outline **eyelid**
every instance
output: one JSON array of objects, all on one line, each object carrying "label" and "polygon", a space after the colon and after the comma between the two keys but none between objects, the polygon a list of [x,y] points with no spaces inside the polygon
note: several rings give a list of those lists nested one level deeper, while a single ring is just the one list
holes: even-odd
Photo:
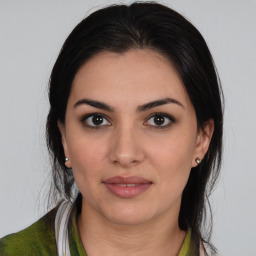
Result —
[{"label": "eyelid", "polygon": [[[108,117],[103,114],[98,112],[93,112],[95,113],[90,113],[82,116],[80,119],[80,120],[87,128],[98,129],[96,128],[101,128],[106,126],[110,126],[112,125]],[[159,129],[159,128],[162,129],[169,127],[170,125],[176,121],[174,117],[166,113],[161,112],[158,112],[151,114],[146,120],[143,124],[147,126],[151,126],[151,127]],[[105,125],[98,125],[93,126],[93,125],[84,124],[86,120],[87,119],[94,116],[98,116],[96,115],[103,117],[109,124],[110,125],[103,124]],[[155,125],[145,124],[152,118],[156,116],[161,116],[165,118],[167,118],[171,121],[166,125],[162,126],[163,125]]]},{"label": "eyelid", "polygon": [[152,126],[151,127],[159,129],[163,129],[168,127],[173,123],[176,121],[174,117],[168,114],[161,112],[157,112],[152,114],[146,119],[146,122],[144,122],[144,124],[149,121],[152,118],[156,116],[161,116],[169,119],[171,121],[168,124],[163,126],[159,125],[149,125],[145,124],[148,126]]},{"label": "eyelid", "polygon": [[[97,129],[105,126],[109,126],[112,125],[108,118],[109,117],[107,117],[103,114],[102,113],[94,112],[95,113],[90,113],[82,116],[80,119],[80,120],[84,125],[85,126],[88,128]],[[104,118],[106,120],[107,120],[108,123],[110,123],[110,125],[99,125],[97,126],[96,124],[96,126],[85,124],[85,121],[89,118],[94,116],[100,116]]]}]

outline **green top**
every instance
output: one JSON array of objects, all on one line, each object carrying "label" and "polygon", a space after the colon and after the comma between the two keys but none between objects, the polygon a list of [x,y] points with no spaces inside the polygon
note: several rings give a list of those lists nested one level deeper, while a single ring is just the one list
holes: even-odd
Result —
[{"label": "green top", "polygon": [[[52,256],[57,255],[54,226],[55,216],[57,211],[57,207],[56,207],[36,222],[27,228],[17,233],[11,234],[1,239],[0,240],[0,256],[31,256],[40,255],[44,256],[48,255]],[[80,256],[86,256],[86,253],[81,242],[77,226],[76,217],[76,211],[72,212],[71,220],[69,226],[69,235],[70,249],[71,255]],[[181,249],[178,256],[194,256],[198,255],[198,250],[196,244],[193,240],[190,229],[187,234]]]}]

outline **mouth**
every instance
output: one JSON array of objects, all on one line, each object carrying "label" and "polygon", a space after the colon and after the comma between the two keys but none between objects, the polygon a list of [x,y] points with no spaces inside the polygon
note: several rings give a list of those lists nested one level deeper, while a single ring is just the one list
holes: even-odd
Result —
[{"label": "mouth", "polygon": [[152,184],[152,182],[140,177],[135,176],[125,177],[119,176],[115,176],[103,181],[103,183],[112,194],[121,198],[131,198],[139,195],[146,191]]}]

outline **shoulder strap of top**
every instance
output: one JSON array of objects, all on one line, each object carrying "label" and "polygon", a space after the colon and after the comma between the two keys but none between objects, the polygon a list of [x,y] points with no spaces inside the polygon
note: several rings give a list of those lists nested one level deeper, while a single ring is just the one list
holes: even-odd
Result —
[{"label": "shoulder strap of top", "polygon": [[[200,242],[200,246],[199,250],[200,254],[198,255],[203,256],[207,256],[214,255],[213,254],[209,252],[212,250],[210,250],[208,245],[202,241]],[[216,256],[218,255],[216,254],[214,254]]]},{"label": "shoulder strap of top", "polygon": [[202,241],[200,242],[199,255],[202,256],[206,256],[205,253],[205,251],[204,246]]},{"label": "shoulder strap of top", "polygon": [[71,256],[70,252],[69,243],[68,225],[70,216],[73,208],[73,204],[71,202],[67,201],[63,201],[59,207],[55,218],[55,236],[58,256]]}]

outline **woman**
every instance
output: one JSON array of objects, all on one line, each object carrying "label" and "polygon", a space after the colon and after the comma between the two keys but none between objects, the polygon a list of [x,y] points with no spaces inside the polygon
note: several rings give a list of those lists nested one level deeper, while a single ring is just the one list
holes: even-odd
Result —
[{"label": "woman", "polygon": [[[95,12],[79,23],[66,40],[52,71],[49,90],[50,109],[47,122],[47,139],[50,152],[53,158],[53,198],[58,192],[67,199],[31,226],[20,232],[0,239],[0,255],[166,255],[210,255],[215,253],[214,247],[210,245],[207,235],[202,233],[205,208],[209,194],[218,176],[221,161],[222,143],[222,113],[221,90],[211,55],[203,38],[196,28],[183,17],[171,9],[156,3],[135,3],[129,6],[121,5],[111,6]],[[76,186],[79,192],[77,197]]]}]

